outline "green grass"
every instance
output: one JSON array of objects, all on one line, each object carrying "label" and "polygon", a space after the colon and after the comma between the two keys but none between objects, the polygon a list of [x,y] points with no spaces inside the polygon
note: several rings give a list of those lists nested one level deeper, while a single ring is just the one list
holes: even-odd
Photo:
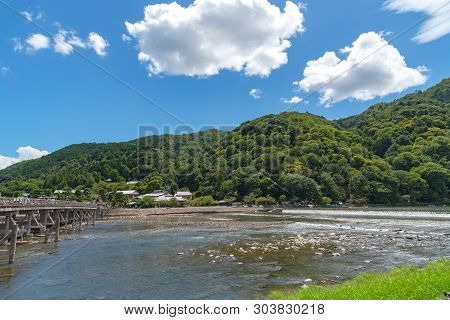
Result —
[{"label": "green grass", "polygon": [[450,260],[442,260],[428,264],[426,267],[420,268],[410,266],[394,269],[386,273],[368,273],[362,274],[353,279],[338,285],[323,287],[313,286],[303,289],[298,289],[294,291],[276,291],[271,293],[267,298],[281,300],[429,300],[442,299],[445,292],[450,292]]}]

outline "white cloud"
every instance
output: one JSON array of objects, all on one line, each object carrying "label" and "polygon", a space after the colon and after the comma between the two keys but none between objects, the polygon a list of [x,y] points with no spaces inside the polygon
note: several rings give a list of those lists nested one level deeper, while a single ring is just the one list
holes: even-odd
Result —
[{"label": "white cloud", "polygon": [[42,151],[34,148],[30,146],[25,146],[27,147],[19,147],[16,151],[18,155],[17,157],[9,157],[1,156],[0,154],[0,170],[1,170],[16,163],[18,163],[22,161],[35,159],[40,158],[49,154],[49,152],[47,151]]},{"label": "white cloud", "polygon": [[99,56],[104,57],[106,54],[106,49],[110,44],[100,35],[94,32],[89,33],[87,40],[83,40],[77,35],[76,31],[63,29],[59,24],[56,24],[59,29],[57,33],[53,37],[52,41],[47,37],[41,34],[32,34],[25,42],[25,46],[22,42],[20,38],[13,38],[12,40],[14,44],[14,51],[23,51],[25,48],[27,53],[32,53],[44,49],[52,48],[54,52],[59,53],[65,56],[73,53],[75,47],[86,49],[93,49]]},{"label": "white cloud", "polygon": [[44,12],[42,11],[40,11],[37,13],[36,14],[30,11],[22,11],[21,14],[30,22],[34,21],[35,20],[42,20],[44,16]]},{"label": "white cloud", "polygon": [[132,41],[132,37],[129,36],[125,34],[122,34],[122,41],[126,42],[130,42]]},{"label": "white cloud", "polygon": [[10,70],[10,68],[5,66],[0,66],[0,75],[6,75]]},{"label": "white cloud", "polygon": [[266,0],[195,0],[193,4],[187,7],[182,7],[177,3],[148,5],[145,9],[145,16],[143,20],[135,23],[126,22],[125,24],[130,35],[137,39],[139,51],[138,57],[140,61],[148,63],[148,70],[150,75],[163,73],[171,75],[208,76],[217,74],[223,69],[238,71],[244,70],[246,75],[268,76],[274,70],[287,63],[288,59],[286,50],[291,46],[289,39],[298,33],[304,31],[303,24],[304,19],[300,6],[287,0],[283,11]]},{"label": "white cloud", "polygon": [[106,56],[106,49],[109,45],[109,44],[103,37],[96,33],[92,32],[91,32],[88,37],[89,45],[92,49],[93,48],[97,55],[101,56],[102,57]]},{"label": "white cloud", "polygon": [[283,103],[288,104],[297,104],[303,101],[304,100],[298,97],[299,96],[295,96],[289,99],[285,98],[281,99],[283,102]]},{"label": "white cloud", "polygon": [[5,168],[10,166],[21,161],[17,160],[19,159],[7,157],[3,156],[0,155],[0,170],[5,169]]},{"label": "white cloud", "polygon": [[76,32],[72,30],[66,30],[61,28],[55,36],[54,39],[54,51],[63,55],[69,55],[73,53],[74,47],[78,47],[84,49],[93,49],[97,55],[103,57],[107,55],[106,48],[110,45],[103,37],[98,34],[94,32],[89,33],[87,41],[85,41],[78,37]]},{"label": "white cloud", "polygon": [[69,55],[73,52],[73,48],[74,49],[72,44],[68,42],[71,39],[67,40],[66,37],[68,32],[64,30],[60,30],[54,37],[53,39],[54,43],[54,51],[63,55]]},{"label": "white cloud", "polygon": [[308,61],[303,73],[304,78],[300,81],[294,83],[306,92],[317,91],[321,94],[321,103],[328,105],[347,99],[352,98],[362,101],[370,100],[376,97],[382,97],[392,93],[398,93],[410,87],[424,84],[428,78],[422,73],[427,69],[422,66],[414,69],[407,66],[404,58],[396,48],[388,43],[380,34],[374,32],[362,33],[351,47],[344,47],[340,52],[348,57],[341,59],[333,52],[327,52],[321,57],[316,60]]},{"label": "white cloud", "polygon": [[428,17],[420,27],[419,31],[413,39],[419,43],[424,43],[432,41],[444,36],[450,33],[450,2],[447,0],[388,0],[384,2],[384,8],[395,11],[398,13],[411,12],[416,12],[425,13]]},{"label": "white cloud", "polygon": [[31,11],[22,11],[21,13],[25,18],[26,19],[30,22],[31,22],[35,20],[42,20],[44,17],[44,12],[41,10],[40,9],[38,13],[35,13]]},{"label": "white cloud", "polygon": [[27,46],[26,48],[28,53],[32,52],[35,52],[44,49],[49,48],[50,44],[50,40],[47,36],[38,33],[34,34],[33,34],[27,38],[25,42],[26,42]]},{"label": "white cloud", "polygon": [[19,39],[21,38],[16,37],[11,39],[14,45],[14,51],[18,52],[19,50],[19,52],[23,50],[24,48],[24,46],[21,40]]},{"label": "white cloud", "polygon": [[35,20],[42,20],[44,17],[44,13],[45,12],[41,11],[37,13],[34,17]]},{"label": "white cloud", "polygon": [[27,147],[19,147],[16,151],[18,154],[18,158],[20,161],[29,160],[40,158],[49,154],[49,152],[44,150],[42,151],[34,148],[30,146],[25,146]]},{"label": "white cloud", "polygon": [[87,45],[82,39],[77,36],[75,32],[71,31],[73,32],[70,32],[70,36],[67,40],[67,43],[73,46],[81,48],[86,48],[87,46]]},{"label": "white cloud", "polygon": [[260,89],[254,88],[249,91],[249,95],[253,97],[255,99],[260,99],[263,93],[264,92]]},{"label": "white cloud", "polygon": [[30,22],[33,21],[33,16],[31,12],[24,11],[20,13]]}]

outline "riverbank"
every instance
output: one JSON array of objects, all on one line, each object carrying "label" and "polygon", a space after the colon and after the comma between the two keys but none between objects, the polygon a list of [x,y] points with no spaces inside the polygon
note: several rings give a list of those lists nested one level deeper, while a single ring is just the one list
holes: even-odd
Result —
[{"label": "riverbank", "polygon": [[316,286],[308,287],[307,285],[302,288],[295,291],[276,291],[268,296],[269,299],[286,300],[428,300],[445,299],[449,297],[450,291],[450,260],[441,260],[428,264],[425,268],[411,267],[411,266],[393,269],[387,273],[365,273],[360,275],[353,279],[339,285],[323,287]]},{"label": "riverbank", "polygon": [[[153,225],[159,229],[170,228],[188,228],[193,230],[200,229],[211,229],[227,231],[238,230],[242,228],[252,228],[257,229],[273,227],[284,225],[290,222],[285,221],[274,221],[270,219],[258,219],[267,212],[274,212],[274,208],[210,206],[208,207],[193,207],[171,208],[124,209],[111,209],[104,223],[137,224]],[[226,216],[222,216],[222,214],[231,215],[235,214],[250,217],[254,216],[259,218],[251,219],[236,219]]]},{"label": "riverbank", "polygon": [[[0,296],[7,296],[13,299],[135,299],[254,299],[266,296],[276,290],[296,289],[305,284],[309,286],[324,286],[343,283],[365,272],[385,272],[390,269],[407,265],[422,266],[429,262],[443,258],[450,259],[449,233],[450,221],[397,219],[394,213],[390,219],[356,218],[350,214],[343,217],[283,213],[279,211],[263,212],[264,208],[232,208],[236,212],[210,213],[211,208],[202,208],[206,213],[198,213],[198,207],[185,211],[164,209],[156,213],[152,210],[117,210],[110,219],[83,225],[83,232],[72,230],[62,231],[59,242],[46,242],[35,236],[32,242],[19,247],[16,264],[11,268],[0,252]],[[51,268],[35,282],[23,288],[23,284],[46,268]]]},{"label": "riverbank", "polygon": [[130,218],[130,219],[149,216],[160,215],[181,215],[199,213],[221,213],[246,212],[250,213],[259,212],[265,212],[275,210],[270,208],[254,207],[239,207],[217,206],[207,206],[205,207],[190,207],[168,208],[156,208],[134,209],[119,208],[115,209],[110,209],[109,212],[108,217],[113,219],[122,218]]}]

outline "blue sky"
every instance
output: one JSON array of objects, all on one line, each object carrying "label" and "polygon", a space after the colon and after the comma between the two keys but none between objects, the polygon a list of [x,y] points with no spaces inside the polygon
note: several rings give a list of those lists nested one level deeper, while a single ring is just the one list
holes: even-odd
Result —
[{"label": "blue sky", "polygon": [[[85,48],[75,48],[89,59],[137,89],[184,122],[198,128],[207,125],[221,126],[232,125],[270,113],[278,113],[290,108],[297,111],[306,111],[332,119],[344,117],[359,113],[378,101],[389,101],[410,92],[428,87],[449,76],[449,38],[444,31],[435,39],[423,41],[412,40],[421,30],[423,23],[400,35],[408,27],[427,17],[427,10],[389,10],[383,7],[383,1],[317,0],[305,1],[299,10],[304,17],[301,26],[304,30],[286,38],[292,45],[286,50],[288,62],[272,69],[269,76],[246,75],[245,67],[240,71],[223,68],[215,75],[174,75],[175,68],[150,75],[147,68],[148,63],[138,60],[139,51],[156,54],[151,46],[144,49],[138,45],[138,40],[154,39],[154,31],[131,35],[124,22],[135,23],[144,19],[144,6],[170,2],[166,1],[85,1],[8,0],[8,3],[19,11],[32,13],[34,22],[55,35],[61,30],[73,30],[84,42]],[[52,152],[72,143],[125,141],[137,138],[139,125],[169,126],[174,127],[180,123],[76,54],[62,55],[50,47],[42,50],[26,50],[26,41],[31,35],[44,32],[0,3],[0,71],[0,109],[1,113],[0,136],[0,156],[17,157],[16,149],[24,145]],[[392,87],[402,86],[407,79],[393,79],[394,83],[389,88],[374,88],[373,83],[381,83],[379,75],[372,75],[370,70],[363,75],[371,87],[354,96],[343,89],[348,83],[335,88],[346,92],[334,93],[324,102],[324,92],[314,93],[299,104],[288,104],[281,101],[296,96],[303,99],[308,93],[304,89],[309,86],[313,92],[317,85],[313,78],[304,80],[303,90],[292,83],[306,78],[303,74],[308,61],[320,59],[327,51],[334,51],[341,60],[347,58],[339,50],[350,45],[362,35],[375,31],[379,36],[371,34],[371,40],[398,38],[391,44],[403,57],[414,81],[399,93],[388,93]],[[93,31],[108,42],[104,56],[99,55],[87,38]],[[271,0],[268,5],[275,5],[283,11],[286,1]],[[262,90],[261,98],[256,99],[248,93],[252,89]],[[158,30],[158,41],[164,48],[165,32]],[[22,50],[15,50],[14,38],[22,44]],[[376,97],[360,97],[375,89]],[[188,6],[193,1],[177,1],[182,7]],[[131,41],[123,41],[122,34],[127,34]],[[224,12],[225,25],[231,17]],[[187,32],[186,37],[189,46],[191,33]],[[221,42],[219,37],[213,41]]]}]

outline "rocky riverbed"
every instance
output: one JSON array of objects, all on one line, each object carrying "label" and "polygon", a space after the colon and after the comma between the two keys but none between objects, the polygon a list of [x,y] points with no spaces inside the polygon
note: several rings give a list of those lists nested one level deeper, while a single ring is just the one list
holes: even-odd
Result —
[{"label": "rocky riverbed", "polygon": [[[375,214],[366,215],[362,212],[347,215],[341,210],[339,215],[305,212],[257,212],[251,207],[247,211],[221,212],[150,214],[140,212],[127,215],[120,214],[107,221],[97,223],[96,227],[86,226],[84,232],[62,235],[67,241],[56,243],[27,245],[20,248],[16,266],[0,265],[0,295],[10,298],[125,299],[193,299],[256,298],[273,289],[303,285],[338,283],[367,271],[380,271],[406,264],[422,265],[432,260],[450,257],[450,217],[443,213],[439,221],[422,216],[400,213],[401,219],[396,219],[396,213],[385,214],[379,218]],[[21,289],[23,284],[36,274],[40,275]]]}]

